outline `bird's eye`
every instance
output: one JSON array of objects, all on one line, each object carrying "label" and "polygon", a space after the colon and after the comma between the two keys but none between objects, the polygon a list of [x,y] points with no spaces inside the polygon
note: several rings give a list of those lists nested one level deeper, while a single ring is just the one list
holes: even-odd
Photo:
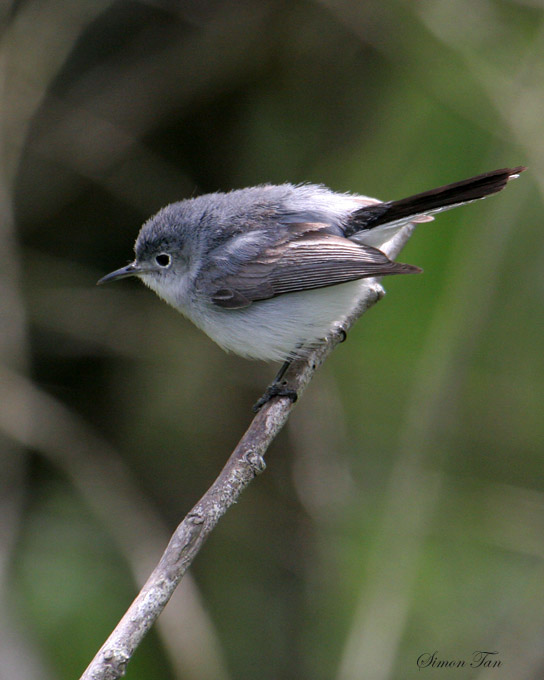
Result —
[{"label": "bird's eye", "polygon": [[160,267],[165,268],[169,267],[171,263],[171,256],[167,253],[159,253],[155,258],[156,263],[160,266]]}]

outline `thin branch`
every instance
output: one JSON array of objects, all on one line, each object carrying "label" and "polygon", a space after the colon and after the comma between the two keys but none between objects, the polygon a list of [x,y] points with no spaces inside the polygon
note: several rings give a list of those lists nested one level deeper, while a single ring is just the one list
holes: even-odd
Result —
[{"label": "thin branch", "polygon": [[[255,477],[265,470],[264,455],[272,441],[286,423],[293,405],[289,398],[279,398],[268,402],[254,418],[216,480],[177,528],[159,562],[146,583],[115,629],[98,652],[82,676],[80,680],[114,680],[122,676],[131,657],[168,602],[174,591],[208,536],[224,513],[236,502],[241,493]],[[325,342],[305,359],[294,362],[288,374],[290,386],[301,396],[317,369],[342,339],[342,335],[336,327],[331,332]],[[342,329],[348,331],[360,316],[383,297],[383,289],[377,281],[369,280],[369,284],[358,304],[343,324]],[[409,225],[400,230],[382,249],[389,257],[395,258],[412,234],[413,226]]]}]

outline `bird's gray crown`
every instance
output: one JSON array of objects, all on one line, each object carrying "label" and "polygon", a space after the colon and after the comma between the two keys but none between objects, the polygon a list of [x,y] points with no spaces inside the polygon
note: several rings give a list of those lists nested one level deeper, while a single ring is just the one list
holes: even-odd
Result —
[{"label": "bird's gray crown", "polygon": [[143,225],[135,246],[137,259],[160,250],[181,250],[191,238],[191,248],[199,244],[202,233],[206,240],[206,250],[211,249],[237,234],[247,231],[271,228],[273,232],[278,222],[288,223],[310,221],[320,221],[338,224],[347,211],[347,202],[354,200],[350,195],[334,194],[322,185],[295,185],[286,183],[281,185],[264,185],[222,193],[207,194],[168,205]]}]

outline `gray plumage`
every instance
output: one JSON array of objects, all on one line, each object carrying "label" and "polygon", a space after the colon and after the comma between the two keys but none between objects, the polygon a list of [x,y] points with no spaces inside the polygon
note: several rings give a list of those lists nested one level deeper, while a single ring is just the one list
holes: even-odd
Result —
[{"label": "gray plumage", "polygon": [[105,277],[100,282],[136,274],[161,297],[187,316],[224,348],[251,358],[282,360],[302,354],[321,340],[335,322],[341,322],[357,302],[368,278],[422,271],[415,266],[392,262],[380,249],[405,223],[432,220],[431,214],[500,191],[509,179],[521,172],[522,167],[496,171],[399,201],[383,202],[363,196],[336,193],[320,185],[267,185],[201,196],[166,206],[143,225],[135,245],[136,258],[133,263]]}]

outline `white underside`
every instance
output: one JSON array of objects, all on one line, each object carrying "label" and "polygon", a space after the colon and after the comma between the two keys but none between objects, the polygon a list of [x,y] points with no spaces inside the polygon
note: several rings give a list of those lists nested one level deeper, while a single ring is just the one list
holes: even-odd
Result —
[{"label": "white underside", "polygon": [[379,285],[372,279],[364,279],[335,286],[306,291],[292,293],[257,302],[246,308],[231,310],[208,306],[205,312],[188,309],[183,311],[190,319],[224,349],[248,358],[276,361],[282,361],[292,357],[304,355],[310,348],[320,344],[334,325],[343,321],[360,298],[366,288]]}]

